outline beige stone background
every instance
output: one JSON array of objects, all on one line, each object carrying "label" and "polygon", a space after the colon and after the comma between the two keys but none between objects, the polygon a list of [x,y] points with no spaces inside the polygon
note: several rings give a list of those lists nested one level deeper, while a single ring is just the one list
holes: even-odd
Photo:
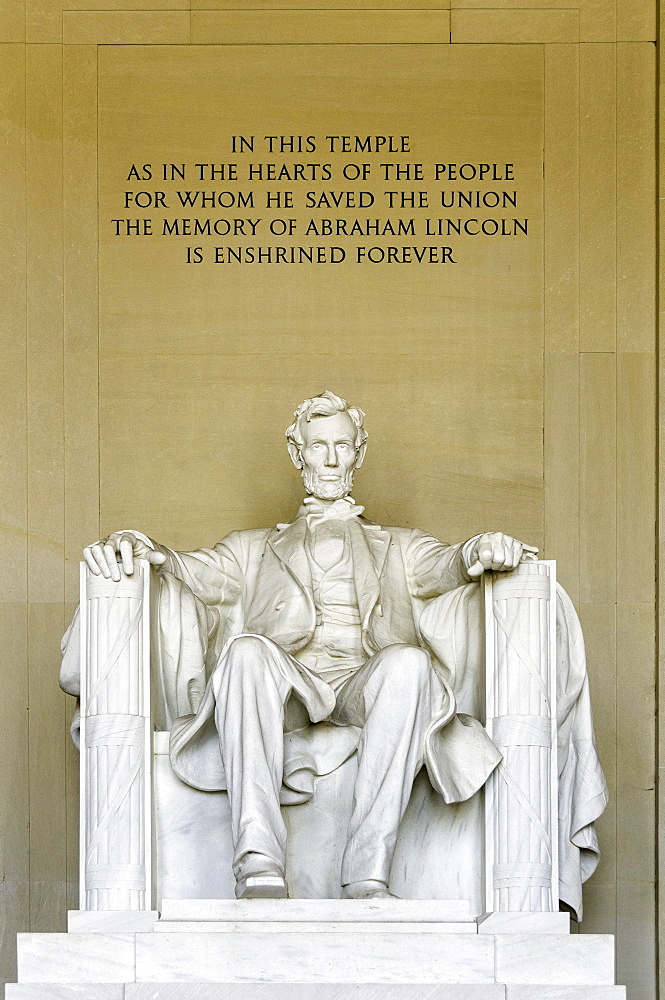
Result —
[{"label": "beige stone background", "polygon": [[[2,393],[2,649],[0,719],[0,960],[3,978],[15,979],[15,932],[61,930],[77,898],[77,759],[67,737],[72,705],[57,689],[58,642],[75,600],[80,547],[113,527],[132,524],[177,547],[213,541],[227,530],[287,519],[301,492],[282,452],[281,433],[294,404],[326,383],[368,410],[373,445],[356,492],[378,521],[417,524],[451,540],[495,524],[540,545],[576,602],[585,628],[599,748],[612,800],[599,828],[604,860],[586,890],[584,931],[617,934],[617,978],[635,999],[656,996],[659,923],[657,885],[656,235],[656,9],[648,0],[586,0],[577,8],[546,0],[393,0],[370,8],[358,0],[330,0],[296,10],[286,3],[167,0],[155,11],[148,0],[0,0],[0,13]],[[343,282],[323,269],[294,274],[188,272],[165,243],[129,247],[110,238],[107,221],[125,184],[121,172],[143,142],[147,159],[197,159],[211,119],[223,134],[234,116],[215,102],[221,65],[267,67],[283,93],[307,94],[306,116],[338,114],[350,127],[357,109],[378,128],[421,104],[425,117],[409,130],[420,138],[443,121],[458,160],[466,147],[514,157],[524,170],[523,193],[535,226],[527,244],[471,249],[458,273],[348,269]],[[236,105],[257,116],[258,72],[239,89]],[[401,82],[399,100],[379,76],[387,65]],[[180,87],[174,66],[199,83]],[[163,137],[177,135],[179,156]],[[322,75],[318,99],[311,67]],[[222,160],[217,142],[206,159]],[[419,70],[407,87],[408,66]]]}]

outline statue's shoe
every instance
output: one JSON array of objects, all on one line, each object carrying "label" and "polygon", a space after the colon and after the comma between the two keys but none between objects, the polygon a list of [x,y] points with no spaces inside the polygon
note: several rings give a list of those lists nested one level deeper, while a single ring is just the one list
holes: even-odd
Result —
[{"label": "statue's shoe", "polygon": [[356,882],[350,883],[343,887],[343,898],[348,899],[395,899],[400,898],[389,891],[388,887],[385,883],[375,880],[365,880]]},{"label": "statue's shoe", "polygon": [[270,898],[281,899],[288,897],[288,887],[283,874],[272,859],[255,853],[244,856],[236,872],[236,879],[235,894],[237,899],[266,899]]}]

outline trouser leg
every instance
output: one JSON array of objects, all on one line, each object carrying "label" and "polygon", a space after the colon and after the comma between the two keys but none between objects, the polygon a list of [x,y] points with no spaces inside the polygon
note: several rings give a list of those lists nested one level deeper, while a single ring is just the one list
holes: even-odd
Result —
[{"label": "trouser leg", "polygon": [[333,719],[341,723],[363,726],[358,751],[358,770],[347,842],[342,865],[342,885],[367,880],[377,880],[388,884],[399,824],[408,804],[414,779],[423,764],[425,731],[432,717],[432,700],[437,682],[428,653],[416,647],[396,644],[383,650],[371,659],[340,691]]},{"label": "trouser leg", "polygon": [[215,721],[220,737],[220,747],[230,801],[235,870],[242,857],[249,852],[263,854],[275,861],[283,872],[285,863],[286,831],[280,810],[279,797],[283,771],[283,733],[284,707],[293,688],[278,667],[278,658],[284,655],[279,648],[253,636],[241,636],[232,642],[219,668],[220,675],[216,691]]}]

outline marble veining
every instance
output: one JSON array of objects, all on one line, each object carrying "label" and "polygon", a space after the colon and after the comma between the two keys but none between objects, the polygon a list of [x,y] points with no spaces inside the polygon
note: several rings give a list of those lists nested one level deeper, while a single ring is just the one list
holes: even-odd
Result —
[{"label": "marble veining", "polygon": [[233,934],[195,934],[189,933],[138,934],[136,940],[136,980],[146,982],[208,981],[213,982],[245,982],[356,983],[360,981],[378,983],[494,983],[494,944],[489,936],[471,935],[391,934],[311,933],[248,933],[243,931]]}]

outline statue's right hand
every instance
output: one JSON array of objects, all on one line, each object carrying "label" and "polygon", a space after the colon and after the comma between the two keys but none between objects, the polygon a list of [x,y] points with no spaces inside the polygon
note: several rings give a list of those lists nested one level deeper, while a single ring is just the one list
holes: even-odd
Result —
[{"label": "statue's right hand", "polygon": [[132,575],[134,568],[134,559],[145,558],[152,564],[156,566],[163,564],[166,558],[163,554],[152,549],[140,538],[130,531],[113,532],[106,540],[100,540],[83,549],[83,554],[86,564],[95,575],[101,575],[107,579],[111,579],[117,582],[121,578],[119,566],[119,560],[126,575]]}]

